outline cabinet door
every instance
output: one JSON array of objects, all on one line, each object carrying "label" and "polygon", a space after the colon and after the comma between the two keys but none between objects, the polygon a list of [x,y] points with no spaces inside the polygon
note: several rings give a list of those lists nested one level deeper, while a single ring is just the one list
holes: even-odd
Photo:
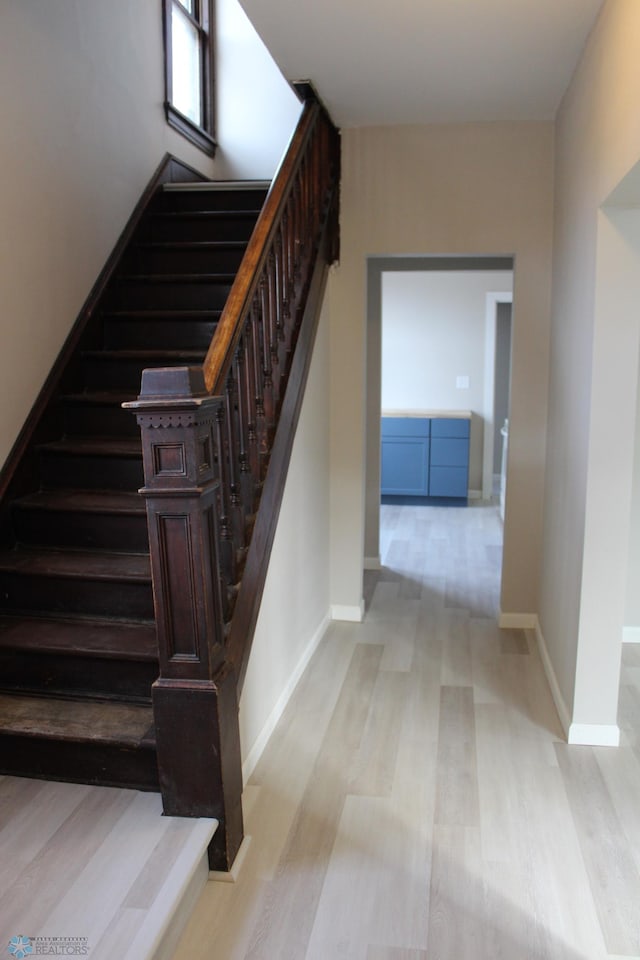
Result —
[{"label": "cabinet door", "polygon": [[381,450],[381,491],[383,495],[403,495],[426,496],[428,492],[429,440],[424,437],[387,437],[382,439]]},{"label": "cabinet door", "polygon": [[433,418],[431,426],[431,438],[429,481],[429,496],[466,498],[468,494],[469,432],[469,420],[464,418]]}]

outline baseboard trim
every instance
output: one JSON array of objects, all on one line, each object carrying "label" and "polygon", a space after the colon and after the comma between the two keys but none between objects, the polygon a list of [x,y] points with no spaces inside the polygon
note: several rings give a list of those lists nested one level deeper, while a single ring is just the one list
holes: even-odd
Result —
[{"label": "baseboard trim", "polygon": [[613,747],[619,746],[620,740],[620,730],[617,724],[589,724],[571,723],[568,734],[568,743],[574,745],[604,746]]},{"label": "baseboard trim", "polygon": [[364,569],[376,571],[382,569],[381,561],[379,555],[373,557],[364,557]]},{"label": "baseboard trim", "polygon": [[625,626],[623,629],[623,643],[640,643],[640,627]]},{"label": "baseboard trim", "polygon": [[364,599],[361,599],[359,606],[341,605],[332,605],[331,610],[331,620],[354,622],[362,622],[364,616],[365,608]]},{"label": "baseboard trim", "polygon": [[524,613],[506,613],[500,612],[498,622],[499,627],[507,629],[536,629],[538,621],[536,614]]},{"label": "baseboard trim", "polygon": [[243,783],[246,784],[257,764],[271,735],[281,716],[298,682],[326,631],[332,617],[327,612],[313,634],[295,667],[253,746],[242,764]]},{"label": "baseboard trim", "polygon": [[560,721],[563,730],[568,741],[571,725],[570,714],[561,691],[542,632],[539,621],[536,615],[534,627],[537,645],[539,650],[544,670],[551,692],[552,696]]}]

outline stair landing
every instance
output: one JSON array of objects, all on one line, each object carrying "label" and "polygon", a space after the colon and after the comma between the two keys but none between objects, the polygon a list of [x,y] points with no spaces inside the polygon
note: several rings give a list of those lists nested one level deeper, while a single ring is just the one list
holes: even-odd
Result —
[{"label": "stair landing", "polygon": [[159,795],[105,787],[46,782],[23,778],[0,777],[0,944],[21,933],[32,938],[84,938],[90,960],[169,960],[183,927],[208,877],[207,847],[217,827],[216,820],[163,817]]}]

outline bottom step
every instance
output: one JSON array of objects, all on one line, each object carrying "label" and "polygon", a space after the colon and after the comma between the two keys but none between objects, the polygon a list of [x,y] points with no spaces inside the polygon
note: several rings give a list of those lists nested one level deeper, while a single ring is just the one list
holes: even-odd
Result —
[{"label": "bottom step", "polygon": [[38,697],[0,695],[0,772],[14,775],[151,790],[159,790],[152,711],[150,706],[124,704],[116,702],[87,702]]}]

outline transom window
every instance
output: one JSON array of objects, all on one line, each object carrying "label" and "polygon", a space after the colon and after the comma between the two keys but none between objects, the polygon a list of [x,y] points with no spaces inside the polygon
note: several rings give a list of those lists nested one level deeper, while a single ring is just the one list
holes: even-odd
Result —
[{"label": "transom window", "polygon": [[166,89],[165,110],[168,123],[210,155],[215,152],[213,104],[213,0],[163,0],[164,18],[165,84]]}]

